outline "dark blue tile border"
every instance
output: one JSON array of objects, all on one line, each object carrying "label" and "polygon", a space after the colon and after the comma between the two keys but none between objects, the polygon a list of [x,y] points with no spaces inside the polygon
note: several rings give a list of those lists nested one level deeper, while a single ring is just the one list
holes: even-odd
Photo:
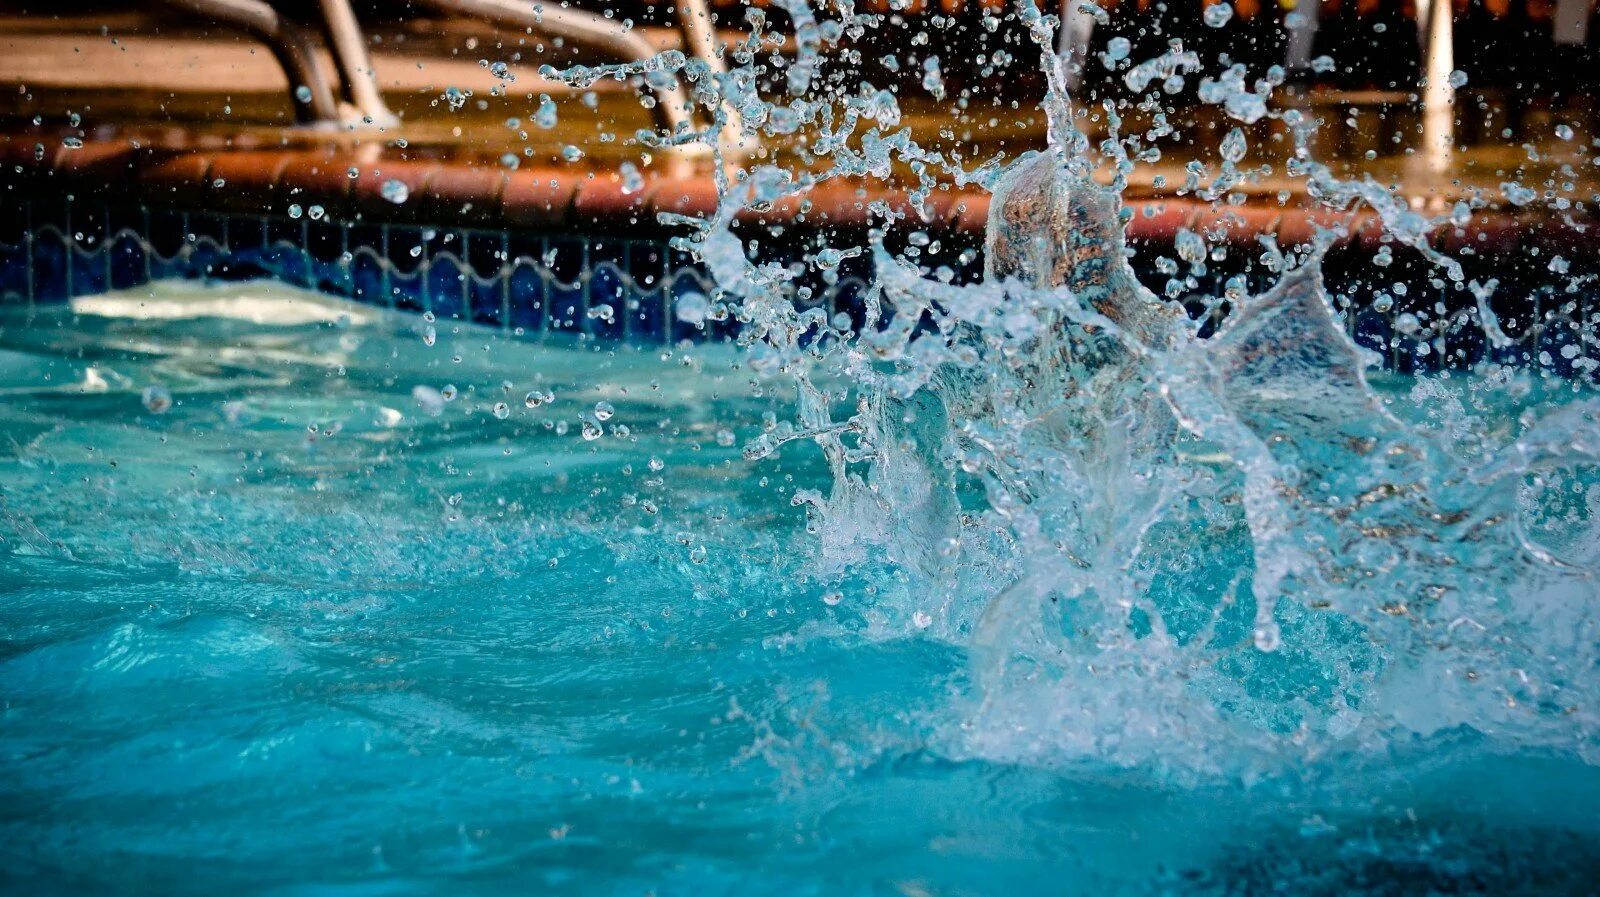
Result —
[{"label": "dark blue tile border", "polygon": [[265,276],[364,303],[502,328],[528,338],[557,333],[593,340],[656,343],[675,338],[703,339],[714,334],[678,323],[671,313],[664,286],[685,275],[707,292],[710,284],[692,261],[655,241],[400,225],[353,224],[308,218],[264,217],[115,206],[68,200],[52,206],[31,202],[18,217],[13,240],[0,241],[0,304],[47,305],[110,289],[125,289],[163,278],[235,280]]},{"label": "dark blue tile border", "polygon": [[[531,339],[554,333],[599,341],[651,344],[728,339],[736,336],[739,323],[723,312],[699,322],[685,321],[674,312],[684,297],[702,306],[716,294],[711,279],[692,258],[663,241],[563,234],[340,222],[323,219],[229,215],[66,199],[27,201],[0,234],[0,304],[36,306],[164,278],[231,280],[266,276],[368,304],[491,326]],[[1562,352],[1575,342],[1574,322],[1587,323],[1599,316],[1597,297],[1502,289],[1491,302],[1512,345],[1492,347],[1479,327],[1463,326],[1425,346],[1395,326],[1398,316],[1416,308],[1446,309],[1447,316],[1476,321],[1477,311],[1461,293],[1416,288],[1408,299],[1379,312],[1374,301],[1381,286],[1358,276],[1337,288],[1335,300],[1355,341],[1380,355],[1386,367],[1400,371],[1468,368],[1484,360],[1583,374]],[[859,328],[869,272],[862,263],[842,271],[834,283],[814,282],[807,304],[844,317]],[[965,253],[957,282],[975,279],[982,260]]]}]

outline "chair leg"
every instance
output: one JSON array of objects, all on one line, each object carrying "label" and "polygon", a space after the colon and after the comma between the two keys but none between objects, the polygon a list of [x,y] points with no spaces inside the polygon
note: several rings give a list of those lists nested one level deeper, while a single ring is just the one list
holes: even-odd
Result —
[{"label": "chair leg", "polygon": [[322,21],[328,44],[341,77],[344,96],[360,113],[367,122],[383,126],[395,124],[398,120],[385,104],[376,81],[373,65],[358,22],[348,0],[321,0]]},{"label": "chair leg", "polygon": [[[690,55],[704,61],[714,76],[727,74],[727,67],[723,58],[717,51],[715,29],[710,8],[707,0],[676,0],[676,8],[685,51]],[[725,147],[743,146],[742,122],[737,111],[730,108],[720,138]]]},{"label": "chair leg", "polygon": [[267,45],[283,69],[289,81],[291,102],[297,120],[303,123],[334,124],[340,121],[338,102],[327,78],[317,64],[314,44],[304,32],[263,0],[165,0],[169,5],[245,31]]},{"label": "chair leg", "polygon": [[[615,57],[632,62],[642,62],[657,56],[657,50],[651,44],[616,21],[603,16],[550,4],[539,5],[515,0],[418,0],[421,4],[445,13],[473,17],[498,26],[532,30],[609,53]],[[655,87],[658,101],[653,110],[659,124],[671,134],[692,126],[689,100],[680,87]]]}]

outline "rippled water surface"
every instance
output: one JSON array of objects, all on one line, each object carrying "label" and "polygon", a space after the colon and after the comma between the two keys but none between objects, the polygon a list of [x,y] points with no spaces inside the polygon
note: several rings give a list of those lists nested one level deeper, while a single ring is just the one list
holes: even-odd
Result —
[{"label": "rippled water surface", "polygon": [[[637,350],[537,344],[454,323],[391,316],[265,285],[172,285],[3,321],[0,361],[0,888],[10,893],[569,894],[1590,893],[1600,877],[1600,773],[1577,757],[1587,745],[1528,744],[1460,724],[1417,737],[1299,752],[1284,734],[1281,763],[1189,762],[1219,748],[1173,740],[1149,762],[1108,762],[995,730],[969,680],[970,617],[924,618],[913,579],[886,561],[824,576],[794,490],[825,487],[828,472],[810,450],[746,462],[739,449],[791,394],[754,377],[725,346]],[[1316,679],[1289,672],[1264,679],[1285,706],[1315,701]],[[1117,690],[1083,729],[1141,711]],[[1221,538],[1194,542],[1197,557],[1227,550]],[[1407,396],[1413,383],[1386,382],[1384,395]]]}]

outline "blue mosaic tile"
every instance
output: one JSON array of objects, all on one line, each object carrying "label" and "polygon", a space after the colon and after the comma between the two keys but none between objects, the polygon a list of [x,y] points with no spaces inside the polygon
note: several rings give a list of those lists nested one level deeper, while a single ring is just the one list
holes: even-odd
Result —
[{"label": "blue mosaic tile", "polygon": [[0,243],[0,303],[13,304],[26,303],[30,301],[31,289],[29,274],[30,268],[28,260],[28,239],[25,235],[19,237],[16,243]]},{"label": "blue mosaic tile", "polygon": [[547,325],[548,295],[547,285],[543,275],[532,263],[524,259],[517,259],[508,274],[511,309],[511,319],[508,323],[514,328],[521,328],[526,335],[533,335],[542,332]]},{"label": "blue mosaic tile", "polygon": [[508,303],[505,278],[497,275],[487,281],[471,275],[467,279],[468,299],[471,320],[475,323],[497,327],[505,326],[506,320],[506,307]]},{"label": "blue mosaic tile", "polygon": [[393,296],[392,308],[419,313],[427,310],[425,294],[425,274],[419,272],[405,273],[390,271],[388,279],[389,286]]},{"label": "blue mosaic tile", "polygon": [[69,275],[70,281],[68,288],[70,295],[81,295],[105,292],[110,288],[110,273],[108,269],[108,254],[94,245],[75,240],[70,245],[69,261],[70,267]]},{"label": "blue mosaic tile", "polygon": [[[153,279],[271,277],[357,301],[498,327],[532,338],[551,333],[642,343],[718,340],[736,337],[740,324],[722,311],[697,325],[678,316],[680,302],[707,305],[715,291],[699,263],[664,241],[525,232],[348,223],[281,216],[227,215],[70,200],[28,202],[0,234],[0,302],[54,304],[75,295],[133,287]],[[1402,311],[1473,318],[1477,310],[1469,292],[1423,281],[1400,306],[1380,313],[1369,306],[1384,284],[1373,285],[1355,268],[1327,266],[1352,339],[1378,352],[1387,366],[1401,370],[1434,370],[1441,366],[1467,367],[1484,360],[1513,364],[1537,364],[1542,352],[1550,368],[1568,372],[1563,352],[1573,343],[1571,320],[1590,323],[1600,312],[1596,298],[1503,286],[1490,301],[1513,345],[1491,347],[1479,327],[1463,326],[1428,344],[1397,336],[1394,320]],[[847,263],[832,284],[814,278],[799,301],[862,327],[869,268],[864,258]],[[981,255],[942,249],[957,281],[975,280],[982,268]],[[1215,290],[1232,271],[1220,265],[1200,277]],[[798,258],[798,244],[774,249],[776,261]],[[1267,286],[1261,272],[1241,269],[1257,291]]]},{"label": "blue mosaic tile", "polygon": [[631,292],[626,278],[610,260],[594,267],[589,278],[585,331],[600,339],[619,340],[625,335],[626,302]]},{"label": "blue mosaic tile", "polygon": [[1387,359],[1390,355],[1390,340],[1393,334],[1392,322],[1387,314],[1368,309],[1356,313],[1350,337],[1360,346],[1378,353]]},{"label": "blue mosaic tile", "polygon": [[352,297],[353,291],[350,265],[342,261],[327,261],[312,258],[310,263],[311,271],[311,287],[320,291],[347,298]]},{"label": "blue mosaic tile", "polygon": [[668,283],[669,302],[664,312],[668,317],[668,326],[672,341],[701,339],[705,336],[710,321],[697,324],[686,321],[678,314],[678,305],[688,297],[690,302],[697,304],[709,302],[709,287],[690,269],[679,269]]},{"label": "blue mosaic tile", "polygon": [[668,319],[664,291],[658,288],[649,292],[634,295],[629,301],[626,313],[626,329],[628,340],[633,341],[654,343],[666,340],[668,333],[667,325]]},{"label": "blue mosaic tile", "polygon": [[384,264],[375,256],[359,249],[352,256],[350,264],[350,295],[354,300],[387,307],[390,303],[387,274]]},{"label": "blue mosaic tile", "polygon": [[53,229],[39,231],[34,238],[30,258],[32,295],[36,303],[65,302],[70,296],[68,250],[66,242],[62,235]]},{"label": "blue mosaic tile", "polygon": [[549,285],[549,306],[550,312],[549,331],[576,334],[585,332],[585,286],[581,283],[575,285],[556,282]]},{"label": "blue mosaic tile", "polygon": [[1476,327],[1459,327],[1447,335],[1440,363],[1446,363],[1456,367],[1461,367],[1474,365],[1481,361],[1485,355],[1488,342],[1486,336]]},{"label": "blue mosaic tile", "polygon": [[429,308],[439,319],[463,319],[467,312],[467,302],[465,297],[467,276],[462,266],[452,255],[442,254],[430,260],[426,277]]}]

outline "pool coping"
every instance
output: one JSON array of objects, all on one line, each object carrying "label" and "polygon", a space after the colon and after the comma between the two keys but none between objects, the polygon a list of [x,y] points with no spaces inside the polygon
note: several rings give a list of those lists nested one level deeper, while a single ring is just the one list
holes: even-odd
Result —
[{"label": "pool coping", "polygon": [[[31,135],[0,135],[0,192],[18,197],[58,197],[109,192],[149,205],[280,216],[292,205],[321,206],[328,219],[347,221],[666,237],[685,231],[662,222],[661,215],[703,217],[716,211],[718,190],[709,170],[647,172],[636,189],[617,171],[537,164],[509,169],[497,161],[431,157],[428,151],[370,145],[262,148],[137,146],[126,140],[85,141],[79,148]],[[970,245],[981,245],[991,196],[981,189],[935,191],[919,209],[908,191],[875,183],[829,181],[763,210],[742,209],[740,224],[767,228],[772,235],[865,230],[875,222],[870,206],[879,200],[932,234]],[[1211,243],[1246,246],[1272,235],[1281,247],[1309,241],[1318,224],[1349,221],[1352,242],[1375,247],[1387,239],[1374,216],[1254,202],[1220,205],[1185,197],[1129,197],[1128,241],[1133,244],[1169,244],[1184,230],[1204,231]],[[1434,235],[1438,248],[1505,252],[1529,242],[1544,246],[1593,246],[1588,224],[1539,213],[1482,210],[1468,228],[1445,228]],[[409,198],[398,204],[384,197],[385,183],[403,183]]]}]

